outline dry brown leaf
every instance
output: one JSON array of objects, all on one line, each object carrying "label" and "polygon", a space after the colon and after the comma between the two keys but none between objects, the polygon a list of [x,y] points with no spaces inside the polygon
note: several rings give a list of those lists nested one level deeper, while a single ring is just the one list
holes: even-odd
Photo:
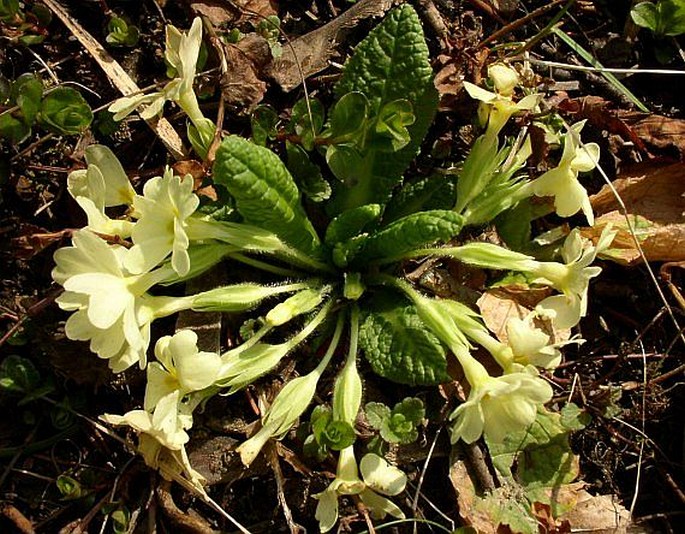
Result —
[{"label": "dry brown leaf", "polygon": [[224,47],[225,56],[228,70],[221,76],[221,86],[222,96],[227,106],[249,113],[261,102],[267,89],[267,85],[260,77],[263,70],[272,58],[268,42],[262,37],[254,33],[246,35],[237,45],[229,44]]},{"label": "dry brown leaf", "polygon": [[605,495],[593,496],[584,490],[580,490],[577,495],[577,503],[571,511],[561,516],[560,520],[569,522],[574,530],[599,534],[620,534],[627,533],[631,522],[630,512],[618,502],[616,497],[612,495]]},{"label": "dry brown leaf", "polygon": [[618,114],[619,118],[630,126],[637,136],[648,146],[662,150],[667,149],[675,149],[678,153],[681,159],[685,159],[685,120],[670,118],[653,114],[647,114],[636,112],[627,112],[623,111]]},{"label": "dry brown leaf", "polygon": [[268,73],[280,86],[286,92],[298,87],[302,82],[302,77],[306,78],[323,70],[329,66],[331,57],[336,53],[336,47],[342,40],[346,32],[358,25],[360,21],[370,17],[383,16],[393,5],[398,4],[400,0],[360,0],[340,15],[325,25],[284,45],[282,55],[271,63]]},{"label": "dry brown leaf", "polygon": [[225,0],[202,0],[200,1],[190,1],[190,7],[194,12],[205,17],[215,26],[238,26],[247,21],[251,20],[256,23],[261,19],[271,16],[278,16],[278,11],[277,2],[274,0],[234,0],[230,3]]},{"label": "dry brown leaf", "polygon": [[[685,261],[685,165],[677,163],[673,164],[661,164],[650,162],[645,162],[634,166],[622,173],[612,184],[624,203],[638,239],[647,259],[651,261]],[[624,215],[620,212],[618,202],[609,187],[605,186],[601,191],[590,199],[597,216],[594,227],[583,229],[582,234],[592,239],[596,239],[606,225],[611,224],[618,232],[610,250],[604,255],[622,264],[632,264],[639,260],[640,256]]]},{"label": "dry brown leaf", "polygon": [[[549,294],[549,290],[545,288],[541,289],[533,289],[515,286],[508,286],[487,291],[481,296],[477,303],[485,324],[496,336],[501,342],[506,343],[508,338],[506,330],[506,325],[510,318],[517,318],[522,319],[527,316],[536,305]],[[550,321],[545,321],[535,318],[534,325],[550,336],[553,343],[569,340],[571,334],[570,329],[556,330]]]},{"label": "dry brown leaf", "polygon": [[574,120],[587,119],[589,123],[599,129],[604,129],[613,134],[617,134],[626,139],[632,141],[639,150],[646,153],[646,148],[640,135],[635,131],[629,125],[622,117],[619,112],[611,109],[612,103],[597,96],[586,96],[581,98],[561,100],[558,104],[559,109],[573,115]]}]

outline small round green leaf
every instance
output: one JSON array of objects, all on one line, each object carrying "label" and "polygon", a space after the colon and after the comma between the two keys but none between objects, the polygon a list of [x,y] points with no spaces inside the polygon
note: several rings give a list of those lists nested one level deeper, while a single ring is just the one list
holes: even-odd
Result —
[{"label": "small round green leaf", "polygon": [[72,88],[66,87],[58,87],[46,95],[42,101],[39,120],[47,128],[59,134],[78,134],[85,130],[92,123],[93,115],[91,108],[79,92]]}]

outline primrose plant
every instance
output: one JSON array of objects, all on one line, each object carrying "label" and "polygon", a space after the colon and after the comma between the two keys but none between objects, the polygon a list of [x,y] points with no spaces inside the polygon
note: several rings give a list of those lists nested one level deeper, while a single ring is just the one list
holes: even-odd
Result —
[{"label": "primrose plant", "polygon": [[[269,148],[232,134],[219,145],[213,169],[213,183],[231,199],[226,209],[212,211],[201,207],[190,176],[177,176],[170,170],[146,182],[140,195],[131,187],[123,168],[109,149],[96,145],[86,149],[87,168],[70,174],[67,189],[87,214],[89,226],[74,233],[71,246],[56,251],[53,278],[66,289],[57,304],[71,314],[65,326],[68,338],[90,342],[90,348],[117,373],[136,365],[148,373],[143,406],[122,416],[104,415],[105,422],[131,427],[138,435],[138,450],[149,465],[202,491],[203,476],[191,466],[186,451],[195,409],[216,394],[231,395],[297,358],[302,374],[288,381],[263,412],[259,428],[237,449],[245,465],[252,463],[269,440],[284,438],[308,411],[324,377],[336,371],[330,405],[316,408],[310,426],[319,458],[337,457],[337,477],[319,494],[316,515],[324,532],[336,524],[340,497],[360,498],[374,518],[405,517],[398,501],[391,501],[403,491],[408,477],[377,454],[367,451],[358,462],[357,426],[363,395],[360,367],[398,384],[429,386],[454,380],[448,369],[460,367],[465,396],[451,414],[451,440],[472,443],[483,436],[491,443],[530,426],[552,396],[552,389],[538,369],[552,371],[561,359],[560,343],[540,327],[542,319],[559,328],[573,328],[587,312],[589,281],[601,271],[590,264],[612,241],[608,231],[594,245],[572,230],[561,248],[561,261],[552,261],[490,243],[467,241],[475,228],[499,221],[498,216],[535,196],[552,197],[555,213],[564,218],[581,211],[592,220],[586,193],[577,176],[595,165],[598,148],[580,143],[578,124],[560,138],[564,152],[558,165],[536,180],[522,172],[531,149],[529,139],[504,139],[502,134],[511,116],[537,108],[540,95],[522,94],[516,70],[500,62],[489,68],[490,90],[467,84],[468,92],[481,102],[479,114],[485,129],[463,164],[437,178],[403,179],[431,124],[438,104],[427,48],[417,14],[410,5],[397,8],[357,46],[335,88],[335,101],[326,118],[323,106],[314,99],[296,105],[286,129],[288,164]],[[521,273],[531,285],[549,287],[549,294],[524,318],[513,319],[506,325],[507,339],[494,336],[472,305],[436,295],[404,274],[412,264],[430,258],[437,262],[460,262],[483,269]],[[145,115],[159,113],[165,100],[176,100],[199,131],[204,122],[191,89],[202,31],[197,19],[187,34],[167,28],[167,59],[179,75],[157,94],[123,98],[112,106],[120,117],[146,103]],[[153,362],[147,360],[152,321],[185,310],[229,312],[255,326],[224,353],[201,352],[194,333],[183,330],[156,341]],[[366,404],[367,419],[392,447],[415,440],[426,415],[421,400],[408,398],[391,409],[379,403]],[[169,296],[164,288],[194,278],[218,264],[225,265],[232,284],[181,297]],[[263,145],[277,137],[278,119],[260,112],[254,125],[255,139]],[[108,207],[126,205],[126,217],[111,219]],[[480,345],[496,363],[488,365],[475,354]]]}]

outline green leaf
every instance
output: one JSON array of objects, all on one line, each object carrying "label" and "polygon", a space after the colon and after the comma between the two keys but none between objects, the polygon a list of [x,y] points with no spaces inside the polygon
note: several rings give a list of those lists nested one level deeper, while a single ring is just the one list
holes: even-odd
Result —
[{"label": "green leaf", "polygon": [[562,409],[560,413],[561,418],[560,421],[561,425],[566,429],[571,431],[584,429],[590,422],[592,420],[590,415],[575,404],[568,402]]},{"label": "green leaf", "polygon": [[685,2],[682,0],[661,0],[657,6],[658,14],[658,26],[657,30],[658,34],[666,36],[676,36],[685,33]]},{"label": "green leaf", "polygon": [[23,115],[23,121],[28,126],[32,125],[40,109],[43,90],[42,81],[32,74],[23,74],[12,84],[12,91],[11,100],[19,106]]},{"label": "green leaf", "polygon": [[123,506],[112,512],[110,516],[112,521],[112,529],[115,534],[124,534],[128,532],[131,519],[131,514],[129,510],[124,506]]},{"label": "green leaf", "polygon": [[438,241],[446,241],[459,234],[463,225],[463,217],[453,211],[445,210],[431,210],[406,216],[392,223],[386,227],[370,236],[363,251],[359,257],[364,260],[397,260],[407,253],[418,248],[430,245]]},{"label": "green leaf", "polygon": [[31,361],[18,355],[9,355],[4,359],[0,365],[0,388],[11,392],[29,394],[38,387],[40,380],[40,376],[37,370]]},{"label": "green leaf", "polygon": [[40,26],[45,27],[51,23],[53,18],[52,11],[44,5],[35,3],[32,7],[30,11],[36,18]]},{"label": "green leaf", "polygon": [[362,92],[369,101],[369,117],[375,117],[386,104],[403,98],[411,103],[416,120],[408,129],[411,140],[403,149],[390,155],[371,149],[364,151],[362,155],[363,162],[358,168],[355,183],[338,186],[331,209],[333,213],[371,203],[386,204],[394,187],[400,183],[403,173],[416,155],[432,121],[437,105],[437,93],[432,82],[433,75],[426,44],[418,15],[411,5],[405,4],[390,12],[383,22],[371,31],[367,37],[357,46],[351,58],[346,62],[342,78],[335,88],[335,94],[339,99],[351,92]]},{"label": "green leaf", "polygon": [[405,183],[399,191],[393,195],[384,213],[384,223],[388,223],[410,214],[429,209],[451,209],[455,203],[456,187],[452,177],[443,175],[432,175],[414,182]]},{"label": "green leaf", "polygon": [[63,500],[73,500],[78,499],[83,496],[84,491],[80,483],[75,479],[66,475],[60,475],[56,481],[57,488],[62,496]]},{"label": "green leaf", "polygon": [[[347,145],[331,145],[326,150],[326,161],[331,171],[341,183],[351,187],[357,185],[359,176],[363,173],[363,167],[366,163],[363,157],[356,147]],[[352,207],[345,209],[355,209]]]},{"label": "green leaf", "polygon": [[25,46],[29,46],[42,43],[45,39],[45,35],[35,34],[26,34],[19,37],[19,42]]},{"label": "green leaf", "polygon": [[309,100],[302,98],[293,106],[289,129],[301,137],[301,142],[305,149],[310,150],[314,149],[314,141],[316,137],[321,131],[323,127],[325,113],[323,105],[317,99],[309,98]]},{"label": "green leaf", "polygon": [[106,37],[106,42],[115,46],[130,47],[134,46],[137,44],[139,37],[139,31],[137,27],[128,23],[125,19],[116,16],[112,16],[108,23],[107,29],[108,33]]},{"label": "green leaf", "polygon": [[325,243],[328,245],[343,242],[364,232],[370,224],[375,222],[379,219],[382,212],[382,207],[377,204],[367,204],[347,211],[334,218],[328,225],[325,235]]},{"label": "green leaf", "polygon": [[[364,94],[360,92],[351,92],[342,96],[336,103],[331,111],[330,128],[330,132],[332,136],[336,141],[341,142],[341,140],[351,141],[359,141],[358,144],[363,145],[363,137],[369,111],[369,104],[368,100]],[[362,135],[362,139],[356,139],[356,134]]]},{"label": "green leaf", "polygon": [[382,291],[377,293],[369,304],[360,330],[359,343],[367,360],[378,375],[400,383],[412,385],[432,385],[449,380],[445,351],[436,336],[428,330],[420,319],[414,305],[408,303],[393,292]]},{"label": "green leaf", "polygon": [[72,88],[66,87],[58,87],[50,92],[43,98],[39,118],[41,123],[47,128],[55,133],[68,135],[80,133],[90,125],[93,119],[93,114],[91,108],[79,92]]},{"label": "green leaf", "polygon": [[408,421],[417,426],[425,418],[425,409],[423,401],[421,399],[413,397],[409,397],[396,404],[392,411],[395,414],[401,414]]},{"label": "green leaf", "polygon": [[534,422],[528,429],[508,435],[502,443],[487,442],[494,466],[503,476],[515,479],[530,494],[531,500],[554,504],[550,499],[552,493],[543,490],[558,488],[573,481],[578,476],[578,460],[571,450],[568,439],[568,430],[562,423],[562,415],[540,409]]},{"label": "green leaf", "polygon": [[204,161],[206,158],[210,147],[213,141],[216,128],[214,124],[211,120],[204,118],[197,120],[197,124],[190,122],[187,123],[187,135],[193,149],[199,157],[200,156]]},{"label": "green leaf", "polygon": [[321,256],[321,243],[301,204],[297,187],[286,167],[276,154],[266,148],[258,146],[238,136],[228,136],[222,143],[217,151],[214,167],[214,178],[217,183],[224,186],[235,199],[237,209],[246,222],[267,230],[271,231],[293,247],[316,257]]},{"label": "green leaf", "polygon": [[0,0],[0,20],[10,21],[18,14],[20,7],[18,0]]},{"label": "green leaf", "polygon": [[356,436],[353,427],[344,421],[334,420],[331,410],[326,407],[319,406],[312,412],[311,423],[313,434],[318,444],[333,450],[339,451],[353,444],[356,439]]},{"label": "green leaf", "polygon": [[321,173],[320,168],[311,161],[308,154],[303,147],[286,141],[286,148],[288,160],[287,165],[289,170],[297,182],[301,190],[308,198],[314,202],[321,202],[328,199],[331,194],[331,186],[323,177]]},{"label": "green leaf", "polygon": [[[381,137],[390,141],[390,149],[394,152],[399,150],[411,142],[411,136],[407,127],[412,125],[416,120],[411,102],[405,99],[398,99],[384,105],[379,111],[376,122],[375,130]],[[383,151],[385,143],[383,143],[378,149]]]},{"label": "green leaf", "polygon": [[15,117],[11,113],[5,112],[0,115],[0,136],[1,136],[7,139],[12,143],[17,144],[21,142],[28,137],[31,131],[30,125],[28,126],[21,120]]},{"label": "green leaf", "polygon": [[380,217],[383,208],[377,204],[370,204],[346,211],[333,219],[326,230],[325,243],[333,247],[332,254],[333,262],[339,267],[346,267],[363,248],[369,237],[368,232]]},{"label": "green leaf", "polygon": [[635,5],[631,10],[630,14],[633,21],[637,25],[651,30],[655,32],[657,28],[657,9],[655,4],[651,2],[642,2]]},{"label": "green leaf", "polygon": [[416,440],[418,436],[417,425],[423,420],[425,413],[423,402],[416,398],[405,398],[391,410],[382,403],[369,402],[365,407],[366,416],[370,425],[380,432],[382,439],[389,443],[407,444]]},{"label": "green leaf", "polygon": [[368,423],[376,430],[380,430],[383,426],[384,421],[385,421],[391,417],[391,409],[383,403],[375,402],[370,402],[366,404],[364,409]]},{"label": "green leaf", "polygon": [[266,146],[268,139],[274,139],[277,135],[277,126],[279,118],[276,112],[271,106],[265,105],[260,105],[256,107],[251,116],[252,138],[256,145]]}]

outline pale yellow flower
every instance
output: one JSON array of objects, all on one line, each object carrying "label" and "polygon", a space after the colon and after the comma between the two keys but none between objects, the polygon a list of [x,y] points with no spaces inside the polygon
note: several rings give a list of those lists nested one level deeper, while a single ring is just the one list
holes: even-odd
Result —
[{"label": "pale yellow flower", "polygon": [[153,409],[161,399],[178,390],[183,395],[204,389],[212,385],[216,379],[222,363],[218,353],[200,352],[197,346],[197,334],[190,330],[182,330],[177,332],[172,336],[164,336],[157,341],[155,348],[155,355],[158,361],[149,363],[147,370],[147,384],[144,407],[147,411]]},{"label": "pale yellow flower", "polygon": [[[319,523],[321,533],[327,532],[335,526],[338,518],[338,500],[341,495],[358,495],[374,519],[383,519],[388,514],[401,520],[405,516],[401,509],[385,496],[394,496],[404,491],[408,479],[404,473],[379,456],[369,453],[362,458],[358,468],[354,453],[353,445],[340,451],[336,478],[325,491],[314,496],[318,501],[315,517]],[[360,471],[363,478],[358,477]]]},{"label": "pale yellow flower", "polygon": [[600,148],[596,143],[581,144],[579,135],[586,121],[581,121],[571,126],[570,130],[564,137],[564,147],[562,157],[557,167],[549,170],[532,182],[532,188],[535,196],[553,196],[556,213],[561,217],[569,217],[580,211],[585,215],[590,225],[594,225],[594,216],[587,192],[578,180],[578,173],[593,170],[599,160]]},{"label": "pale yellow flower", "polygon": [[63,310],[74,312],[67,321],[65,331],[69,339],[90,341],[91,350],[108,361],[109,365],[115,372],[119,372],[138,362],[143,369],[146,364],[146,352],[150,338],[150,323],[156,318],[190,307],[191,301],[187,298],[157,297],[148,295],[147,290],[157,283],[173,280],[177,276],[170,267],[165,266],[148,273],[133,275],[124,268],[126,257],[131,251],[121,246],[111,246],[88,230],[80,230],[73,235],[71,247],[63,247],[54,253],[55,267],[52,272],[53,279],[64,287],[65,292],[55,300]]}]

